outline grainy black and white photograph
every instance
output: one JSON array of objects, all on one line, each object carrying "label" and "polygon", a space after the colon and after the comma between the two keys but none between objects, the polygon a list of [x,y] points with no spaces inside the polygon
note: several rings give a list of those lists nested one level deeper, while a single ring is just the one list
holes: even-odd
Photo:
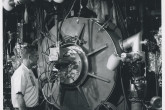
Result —
[{"label": "grainy black and white photograph", "polygon": [[2,0],[2,28],[3,34],[2,38],[3,42],[3,88],[3,110],[162,110],[162,7],[161,0]]}]

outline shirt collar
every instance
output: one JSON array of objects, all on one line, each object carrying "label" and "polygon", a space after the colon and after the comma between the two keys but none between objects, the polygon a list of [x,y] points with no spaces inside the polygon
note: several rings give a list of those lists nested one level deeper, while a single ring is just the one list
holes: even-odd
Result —
[{"label": "shirt collar", "polygon": [[22,66],[28,70],[29,71],[31,70],[26,67],[28,66],[25,66],[22,62]]}]

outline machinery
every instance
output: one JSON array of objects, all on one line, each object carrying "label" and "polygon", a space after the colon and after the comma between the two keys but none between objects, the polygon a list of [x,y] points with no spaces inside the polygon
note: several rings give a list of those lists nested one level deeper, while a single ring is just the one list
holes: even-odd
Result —
[{"label": "machinery", "polygon": [[[11,34],[9,30],[7,34],[9,38],[6,45],[4,42],[4,55],[6,59],[4,66],[5,79],[9,80],[12,73],[11,70],[11,61],[9,62],[6,54],[10,55],[13,47],[15,46],[14,53],[19,62],[21,55],[20,50],[22,45],[25,40],[32,41],[31,44],[38,46],[39,58],[37,67],[38,74],[38,78],[42,86],[42,93],[44,97],[43,101],[45,101],[59,110],[138,110],[162,110],[162,106],[160,89],[162,88],[161,55],[161,41],[162,37],[161,32],[161,28],[153,34],[154,40],[149,39],[149,37],[144,34],[146,29],[141,28],[141,30],[137,31],[139,27],[136,24],[144,21],[139,17],[143,17],[142,10],[142,1],[138,2],[134,0],[129,5],[124,7],[129,9],[130,13],[127,12],[128,16],[126,16],[125,21],[127,29],[131,30],[130,35],[126,36],[127,30],[124,30],[124,24],[122,24],[122,13],[118,10],[119,6],[112,0],[114,11],[112,16],[116,18],[113,19],[109,17],[107,21],[99,23],[97,19],[80,17],[82,5],[82,1],[80,0],[80,7],[78,17],[68,17],[71,12],[74,13],[72,5],[67,15],[61,20],[59,18],[58,5],[64,0],[53,0],[48,4],[53,7],[52,11],[45,9],[33,8],[41,13],[35,15],[36,19],[32,21],[33,17],[28,15],[29,11],[27,7],[26,0],[23,0],[22,3],[25,4],[24,11],[20,18],[20,19],[24,19],[17,23],[17,29],[15,34]],[[24,29],[24,25],[28,25],[28,22],[32,29],[30,31],[34,31],[33,39],[28,38],[26,35],[29,32],[25,32],[25,36],[23,31],[29,31],[27,26],[27,30]],[[4,2],[4,9],[11,12],[17,4],[12,2],[10,3]],[[45,12],[49,18],[48,24],[53,26],[48,26],[43,19]],[[4,100],[6,107],[8,102],[10,102],[10,97],[6,100]],[[137,18],[137,14],[137,6],[141,12]],[[32,4],[36,7],[35,0],[31,0]],[[6,82],[5,81],[6,87],[10,87],[10,83]],[[153,93],[147,94],[152,89]],[[155,88],[150,87],[153,83]],[[136,29],[131,28],[135,25]],[[14,46],[11,45],[14,40]],[[52,24],[50,22],[53,17]],[[147,39],[143,39],[144,35]],[[74,0],[73,4],[77,2]],[[138,6],[135,5],[139,2]],[[102,3],[106,5],[106,2]],[[7,92],[3,94],[9,94]],[[36,34],[37,38],[34,37]],[[132,33],[137,33],[133,35]],[[49,4],[53,3],[53,5]]]},{"label": "machinery", "polygon": [[[132,75],[130,81],[129,94],[128,98],[131,103],[131,110],[139,110],[152,108],[161,109],[161,97],[153,97],[151,101],[151,105],[147,106],[145,99],[145,96],[147,88],[146,71],[145,52],[142,51],[142,44],[147,44],[147,41],[142,41],[142,31],[122,41],[120,39],[117,34],[111,31],[106,31],[104,28],[100,30],[101,27],[98,23],[91,19],[74,17],[65,20],[61,27],[62,39],[59,46],[53,45],[53,42],[45,38],[41,48],[43,52],[42,57],[44,57],[46,66],[39,65],[39,67],[41,74],[41,81],[47,79],[48,82],[44,85],[43,89],[43,93],[46,100],[50,103],[54,105],[59,109],[65,109],[65,107],[72,107],[69,109],[75,109],[78,107],[82,107],[82,109],[93,110],[99,109],[103,104],[108,110],[110,109],[114,110],[117,109],[113,100],[109,101],[112,96],[115,87],[117,82],[117,78],[119,74],[120,69],[118,67],[121,63],[128,64],[132,64],[131,71]],[[52,39],[56,39],[56,27],[53,27],[49,32]],[[127,52],[125,51],[131,47],[131,52]],[[158,100],[159,105],[155,105]],[[68,103],[68,100],[72,100],[73,101]],[[52,42],[52,46],[49,46],[51,43]]]},{"label": "machinery", "polygon": [[[82,109],[93,110],[99,108],[99,106],[105,103],[111,96],[116,85],[117,75],[117,70],[111,71],[106,67],[109,56],[114,53],[118,54],[122,53],[120,47],[116,40],[120,38],[116,34],[112,32],[108,32],[104,29],[101,31],[99,31],[101,27],[100,25],[91,19],[83,18],[77,18],[70,18],[65,20],[62,25],[61,29],[62,35],[62,39],[63,39],[60,43],[59,51],[53,51],[58,53],[58,60],[51,61],[49,60],[51,56],[51,52],[53,48],[48,48],[52,46],[46,46],[51,44],[46,37],[44,40],[41,47],[44,54],[41,56],[45,58],[45,63],[50,62],[45,66],[39,65],[39,69],[43,71],[39,72],[44,74],[41,75],[41,80],[48,76],[46,79],[48,79],[48,83],[45,84],[43,88],[43,93],[45,96],[46,100],[53,104],[58,108],[65,107],[73,107],[72,109],[76,109],[75,107],[82,107]],[[54,26],[50,31],[51,39],[55,39],[54,36],[56,33]],[[68,100],[72,100],[71,105],[67,105]],[[77,19],[80,21],[77,23]],[[48,72],[44,72],[45,69]],[[53,76],[53,81],[51,80]]]}]

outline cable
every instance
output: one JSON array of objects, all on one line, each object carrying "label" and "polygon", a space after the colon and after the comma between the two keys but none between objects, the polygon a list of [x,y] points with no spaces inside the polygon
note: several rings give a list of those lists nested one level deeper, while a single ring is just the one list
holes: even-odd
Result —
[{"label": "cable", "polygon": [[65,20],[66,20],[73,8],[75,4],[76,0],[74,0],[74,1],[68,13],[64,18],[61,23],[59,28],[59,32],[61,32],[62,25]]},{"label": "cable", "polygon": [[74,0],[74,1],[68,13],[65,17],[64,20],[67,19],[67,18],[72,10],[75,4],[76,0]]},{"label": "cable", "polygon": [[[56,100],[55,100],[52,94],[50,96],[53,98],[54,102],[54,103],[51,102],[47,99],[50,98],[46,96],[43,88],[42,87],[42,91],[44,98],[49,104],[54,105],[54,104],[58,106],[59,108],[60,106],[57,102],[57,98],[58,100],[60,94],[59,92]],[[61,88],[61,86],[59,86],[59,91]],[[49,90],[52,90],[50,88],[49,88]],[[48,93],[48,88],[47,91]],[[49,83],[48,86],[49,87]],[[56,88],[57,88],[57,87],[56,86]],[[49,91],[49,92],[50,92],[50,91]]]},{"label": "cable", "polygon": [[[122,35],[121,40],[120,44],[121,43],[120,45],[122,49],[123,47],[123,51],[125,51],[124,47],[123,46],[123,37],[125,36],[126,39],[128,36],[128,30],[127,32],[126,28],[123,23],[123,16],[119,14],[121,13],[119,6],[118,8],[116,1],[115,3],[115,0],[114,0],[112,1],[115,12],[115,15],[117,24],[116,25],[120,28]],[[121,19],[120,20],[120,18],[121,18]]]},{"label": "cable", "polygon": [[[118,5],[116,5],[120,3],[116,3],[115,0],[113,0],[115,11],[117,19],[117,23],[118,25],[121,29],[122,35],[126,37],[127,39],[128,35],[128,32],[124,24],[124,19],[121,13],[121,11]],[[123,40],[123,37],[122,38]]]},{"label": "cable", "polygon": [[78,14],[77,22],[79,22],[79,18],[81,14],[82,6],[82,0],[80,0],[80,5],[79,3],[80,7]]},{"label": "cable", "polygon": [[42,91],[44,98],[48,103],[52,105],[56,104],[59,105],[57,103],[53,103],[49,101],[47,97],[46,97],[44,93],[44,89],[42,89]]},{"label": "cable", "polygon": [[119,71],[120,76],[121,84],[124,97],[124,100],[125,98],[127,108],[125,108],[125,110],[129,110],[128,104],[125,92],[124,88],[123,81],[121,74],[122,66],[120,66],[120,73]]}]

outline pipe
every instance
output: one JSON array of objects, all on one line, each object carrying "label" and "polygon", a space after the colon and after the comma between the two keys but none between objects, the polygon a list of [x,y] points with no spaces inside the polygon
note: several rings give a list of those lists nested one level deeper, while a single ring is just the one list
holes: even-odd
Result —
[{"label": "pipe", "polygon": [[142,36],[142,32],[141,31],[136,34],[128,38],[123,41],[121,41],[119,42],[120,46],[123,50],[127,50],[127,49],[132,47],[132,52],[136,52],[135,53],[142,51],[141,41],[142,37],[140,36]]},{"label": "pipe", "polygon": [[128,38],[123,41],[119,41],[119,44],[122,50],[127,50],[127,49],[132,47],[132,52],[130,53],[123,53],[121,54],[121,58],[116,54],[109,55],[111,56],[108,58],[107,67],[109,70],[113,71],[117,68],[120,63],[121,60],[125,62],[129,62],[134,61],[142,60],[145,58],[140,58],[144,56],[142,50],[142,45],[141,38],[142,40],[141,34],[142,36],[142,31],[141,31],[136,34]]}]

